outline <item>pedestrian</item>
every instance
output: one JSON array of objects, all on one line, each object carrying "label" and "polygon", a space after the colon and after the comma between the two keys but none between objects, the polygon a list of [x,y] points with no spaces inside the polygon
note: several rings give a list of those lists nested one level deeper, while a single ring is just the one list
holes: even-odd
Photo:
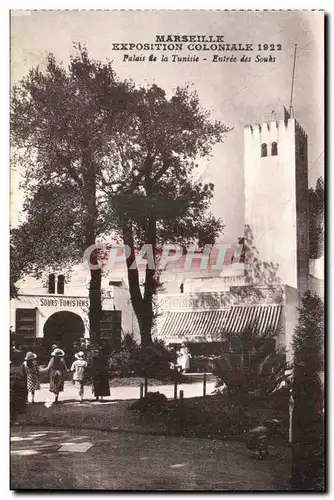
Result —
[{"label": "pedestrian", "polygon": [[39,366],[36,360],[37,356],[34,352],[27,352],[25,359],[23,363],[23,369],[25,376],[26,383],[27,389],[28,394],[31,393],[31,403],[34,403],[35,391],[40,389]]},{"label": "pedestrian", "polygon": [[91,362],[91,371],[93,386],[93,391],[96,401],[100,398],[102,402],[104,396],[110,396],[109,377],[109,372],[108,357],[106,356],[103,348],[99,347],[95,352],[92,357]]},{"label": "pedestrian", "polygon": [[168,344],[167,349],[169,353],[169,365],[171,370],[172,370],[176,369],[177,365],[177,354],[173,345],[169,345]]},{"label": "pedestrian", "polygon": [[76,361],[74,361],[71,367],[71,372],[75,372],[73,374],[73,382],[78,385],[78,391],[81,403],[83,402],[84,388],[84,378],[85,372],[87,368],[87,361],[85,361],[84,357],[84,353],[81,351],[75,354]]},{"label": "pedestrian", "polygon": [[190,365],[190,361],[191,355],[189,350],[185,343],[182,343],[181,348],[179,353],[178,364],[180,364],[182,369],[182,372],[186,373],[189,369]]},{"label": "pedestrian", "polygon": [[50,382],[49,389],[50,392],[54,393],[55,397],[54,403],[58,403],[58,394],[64,390],[64,379],[65,375],[68,371],[66,364],[64,359],[65,353],[62,349],[55,348],[51,355],[52,356],[46,369],[49,373],[49,378]]}]

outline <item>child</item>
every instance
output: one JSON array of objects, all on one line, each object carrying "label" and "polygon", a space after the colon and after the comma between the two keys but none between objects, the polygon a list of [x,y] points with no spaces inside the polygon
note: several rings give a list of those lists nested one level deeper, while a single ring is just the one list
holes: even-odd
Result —
[{"label": "child", "polygon": [[38,364],[36,360],[37,356],[34,352],[27,352],[25,359],[23,363],[23,368],[25,375],[28,393],[31,393],[31,402],[34,403],[35,391],[40,389],[39,368]]},{"label": "child", "polygon": [[87,367],[87,363],[84,359],[84,353],[81,351],[75,354],[76,361],[74,361],[71,367],[71,371],[74,372],[73,375],[73,382],[78,384],[79,386],[79,391],[78,391],[81,403],[83,402],[84,388],[84,374]]}]

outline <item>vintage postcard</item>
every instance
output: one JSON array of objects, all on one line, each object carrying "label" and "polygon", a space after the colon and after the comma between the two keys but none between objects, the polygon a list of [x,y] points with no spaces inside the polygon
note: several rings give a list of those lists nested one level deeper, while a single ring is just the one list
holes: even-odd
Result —
[{"label": "vintage postcard", "polygon": [[212,491],[325,491],[324,432],[324,12],[320,11],[118,10],[12,10],[10,18],[10,119],[11,217],[10,240],[10,352],[11,490]]}]

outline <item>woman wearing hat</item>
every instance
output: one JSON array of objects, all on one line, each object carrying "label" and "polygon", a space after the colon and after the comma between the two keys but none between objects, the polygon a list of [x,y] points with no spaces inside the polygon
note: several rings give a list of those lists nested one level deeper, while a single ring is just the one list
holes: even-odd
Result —
[{"label": "woman wearing hat", "polygon": [[65,353],[61,348],[56,348],[52,351],[51,356],[52,356],[46,370],[49,371],[49,381],[50,379],[49,391],[55,394],[55,403],[59,402],[58,401],[59,392],[62,392],[64,389],[64,377],[68,370],[66,364],[64,360]]},{"label": "woman wearing hat", "polygon": [[71,372],[75,372],[73,374],[73,382],[79,386],[79,395],[81,404],[83,402],[84,388],[84,378],[85,372],[87,368],[87,363],[84,358],[84,352],[81,351],[75,354],[76,359],[73,363],[71,367]]},{"label": "woman wearing hat", "polygon": [[34,403],[35,391],[40,389],[39,368],[38,364],[36,360],[37,356],[34,352],[27,352],[25,359],[23,363],[23,368],[25,375],[26,382],[27,388],[27,392],[31,394],[31,402]]}]

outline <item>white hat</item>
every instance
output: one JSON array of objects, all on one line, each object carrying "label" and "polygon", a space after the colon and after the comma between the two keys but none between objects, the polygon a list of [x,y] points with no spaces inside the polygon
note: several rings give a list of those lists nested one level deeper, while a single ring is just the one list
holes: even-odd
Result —
[{"label": "white hat", "polygon": [[56,348],[51,354],[51,356],[61,357],[65,355],[65,353],[62,349],[58,348]]},{"label": "white hat", "polygon": [[83,359],[84,357],[84,352],[81,351],[77,353],[76,352],[75,357],[77,359]]},{"label": "white hat", "polygon": [[36,359],[37,357],[37,355],[35,353],[31,352],[27,352],[25,357],[25,361],[26,360]]}]

